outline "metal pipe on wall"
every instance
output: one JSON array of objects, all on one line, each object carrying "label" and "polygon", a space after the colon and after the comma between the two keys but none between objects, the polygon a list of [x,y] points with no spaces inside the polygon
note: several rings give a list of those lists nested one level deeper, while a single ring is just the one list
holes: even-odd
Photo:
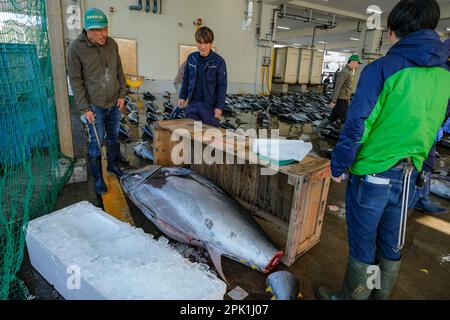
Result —
[{"label": "metal pipe on wall", "polygon": [[246,20],[244,20],[242,28],[245,30],[246,30],[249,28],[253,21],[253,15],[254,1],[252,0],[248,0],[247,7]]},{"label": "metal pipe on wall", "polygon": [[279,11],[278,16],[281,18],[286,18],[298,21],[302,21],[303,22],[329,26],[329,28],[333,28],[336,27],[335,16],[331,22],[328,18],[328,20],[326,20],[316,19],[312,18],[312,11],[311,9],[310,16],[310,17],[301,16],[299,15],[290,14],[286,13],[287,7],[286,5],[282,5],[281,9]]},{"label": "metal pipe on wall", "polygon": [[315,19],[313,18],[296,15],[288,14],[280,14],[280,18],[285,18],[294,20],[299,21],[316,24],[325,25],[329,25],[330,28],[332,28],[336,27],[336,23],[331,21]]},{"label": "metal pipe on wall", "polygon": [[312,18],[312,9],[310,12],[310,17],[303,16],[290,14],[286,13],[287,7],[286,5],[281,5],[280,8],[273,9],[271,28],[271,42],[275,42],[276,31],[276,27],[278,18],[285,18],[308,23],[317,24],[314,28],[314,32],[313,36],[312,47],[314,47],[314,42],[316,29],[319,28],[323,30],[332,29],[338,25],[335,21],[337,15],[333,15],[333,20],[324,20],[316,19]]}]

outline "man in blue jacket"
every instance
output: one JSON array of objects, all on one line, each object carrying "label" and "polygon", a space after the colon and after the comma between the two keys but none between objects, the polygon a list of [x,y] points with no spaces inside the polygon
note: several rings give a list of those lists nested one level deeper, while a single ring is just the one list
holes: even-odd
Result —
[{"label": "man in blue jacket", "polygon": [[388,18],[388,35],[393,45],[386,56],[371,63],[363,70],[355,95],[349,108],[344,128],[332,155],[331,166],[333,180],[341,182],[346,171],[350,171],[346,194],[346,204],[349,250],[346,272],[341,290],[332,294],[325,288],[319,288],[317,292],[320,299],[388,299],[397,281],[401,262],[401,250],[404,244],[407,213],[407,208],[414,206],[422,191],[423,175],[419,175],[445,116],[450,96],[450,73],[446,66],[448,52],[435,30],[440,18],[440,7],[436,0],[401,0],[394,8]]},{"label": "man in blue jacket", "polygon": [[[415,207],[416,210],[423,211],[426,213],[437,214],[444,214],[449,211],[445,208],[440,208],[437,204],[433,203],[430,197],[431,177],[432,172],[435,168],[436,158],[436,144],[434,144],[431,150],[427,159],[424,163],[424,170],[426,177],[426,181],[424,186],[423,193]],[[444,43],[448,50],[449,54],[447,65],[450,71],[450,39],[447,39]],[[441,135],[437,137],[436,142],[439,142],[446,128],[445,129],[447,122],[440,131]],[[450,117],[450,102],[447,108],[447,117]]]},{"label": "man in blue jacket", "polygon": [[186,118],[190,118],[218,128],[218,121],[222,115],[222,111],[225,105],[227,86],[227,76],[226,63],[222,57],[212,51],[214,36],[212,30],[206,27],[202,27],[196,31],[195,38],[197,43],[198,51],[193,53],[188,57],[178,103],[179,107],[183,108],[187,106],[186,114]]}]

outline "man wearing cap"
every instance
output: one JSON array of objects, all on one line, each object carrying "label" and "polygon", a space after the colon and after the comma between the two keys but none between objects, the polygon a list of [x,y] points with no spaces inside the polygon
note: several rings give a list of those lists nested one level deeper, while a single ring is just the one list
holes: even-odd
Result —
[{"label": "man wearing cap", "polygon": [[106,169],[119,177],[124,174],[117,164],[119,149],[118,137],[120,126],[120,112],[124,112],[126,89],[126,83],[117,44],[112,38],[108,37],[108,20],[106,16],[99,8],[89,8],[85,14],[85,23],[83,32],[77,39],[70,44],[67,57],[68,69],[70,84],[82,115],[82,120],[85,124],[88,135],[88,162],[95,181],[95,190],[97,194],[107,193],[107,189],[102,176],[101,153],[98,142],[102,145],[106,136],[107,156],[108,165]]},{"label": "man wearing cap", "polygon": [[436,135],[444,120],[450,97],[450,73],[447,67],[448,51],[435,30],[442,14],[437,0],[400,0],[389,15],[387,21],[389,41],[393,44],[386,55],[368,65],[364,68],[346,118],[345,124],[331,158],[331,174],[334,181],[340,184],[349,172],[345,199],[348,243],[349,247],[346,271],[340,291],[333,291],[321,286],[316,291],[319,298],[336,300],[347,299],[363,300],[368,299],[380,300],[389,299],[399,276],[402,257],[401,249],[406,245],[407,209],[415,206],[426,182],[423,163],[436,139]]},{"label": "man wearing cap", "polygon": [[361,63],[362,64],[358,55],[352,55],[349,59],[347,65],[338,73],[336,81],[334,85],[334,91],[330,105],[332,109],[331,114],[328,119],[324,119],[317,127],[317,132],[318,132],[329,124],[339,120],[342,125],[345,121],[350,100],[353,89],[353,83],[354,73]]},{"label": "man wearing cap", "polygon": [[358,55],[353,55],[349,58],[347,66],[340,72],[337,78],[334,91],[330,105],[332,112],[330,116],[329,121],[333,123],[339,119],[344,124],[347,113],[350,98],[353,90],[352,86],[353,84],[353,80],[356,69],[362,64]]}]

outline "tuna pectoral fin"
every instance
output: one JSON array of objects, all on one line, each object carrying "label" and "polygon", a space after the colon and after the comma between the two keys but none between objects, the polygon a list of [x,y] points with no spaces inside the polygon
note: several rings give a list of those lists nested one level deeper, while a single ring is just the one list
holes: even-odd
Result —
[{"label": "tuna pectoral fin", "polygon": [[206,249],[207,249],[210,255],[212,261],[217,271],[223,280],[229,285],[228,281],[227,281],[222,269],[221,260],[222,252],[221,252],[214,247],[210,245],[206,245]]}]

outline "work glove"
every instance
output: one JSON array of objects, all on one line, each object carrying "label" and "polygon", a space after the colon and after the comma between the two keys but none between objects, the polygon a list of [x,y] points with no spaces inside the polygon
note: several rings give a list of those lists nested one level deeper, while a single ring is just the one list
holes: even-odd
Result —
[{"label": "work glove", "polygon": [[444,129],[442,128],[440,128],[437,134],[436,141],[437,142],[439,142],[443,137],[444,133]]},{"label": "work glove", "polygon": [[442,126],[444,132],[448,134],[450,134],[450,118],[448,118],[444,125],[443,124],[443,128]]}]

